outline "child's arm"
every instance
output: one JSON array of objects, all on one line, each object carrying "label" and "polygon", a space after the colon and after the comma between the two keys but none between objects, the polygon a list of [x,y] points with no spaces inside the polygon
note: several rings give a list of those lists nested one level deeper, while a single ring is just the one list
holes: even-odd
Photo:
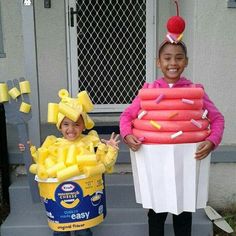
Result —
[{"label": "child's arm", "polygon": [[129,134],[132,134],[132,121],[138,116],[138,112],[139,112],[141,108],[140,105],[140,99],[141,98],[137,97],[133,100],[132,104],[127,107],[122,113],[120,117],[120,133],[122,138]]},{"label": "child's arm", "polygon": [[104,150],[105,146],[104,144],[98,147],[97,155],[100,150],[100,159],[105,166],[108,173],[112,173],[114,164],[115,164],[118,155],[118,151],[119,147],[118,147],[120,140],[118,139],[119,137],[119,135],[115,135],[115,133],[113,132],[109,140],[106,140],[102,139],[101,141],[107,145],[106,150],[106,151]]},{"label": "child's arm", "polygon": [[210,121],[210,126],[211,132],[209,136],[206,139],[214,144],[214,149],[217,148],[221,141],[223,136],[224,128],[225,120],[224,122],[224,117],[214,104],[210,99],[206,93],[205,93],[203,98],[204,102],[204,109],[207,109],[208,111],[208,117]]},{"label": "child's arm", "polygon": [[140,105],[140,99],[141,98],[137,97],[133,100],[132,104],[127,107],[121,115],[120,118],[120,133],[125,142],[133,151],[137,151],[140,147],[141,143],[132,133],[132,121],[138,116],[138,112],[139,112],[141,108]]},{"label": "child's arm", "polygon": [[199,145],[195,154],[195,158],[198,160],[205,159],[203,158],[207,157],[210,152],[214,149],[214,145],[211,141],[207,140],[203,142]]}]

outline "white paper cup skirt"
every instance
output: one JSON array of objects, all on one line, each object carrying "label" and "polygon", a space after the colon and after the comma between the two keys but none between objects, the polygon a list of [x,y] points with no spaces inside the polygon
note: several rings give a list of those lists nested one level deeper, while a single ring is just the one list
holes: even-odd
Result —
[{"label": "white paper cup skirt", "polygon": [[152,209],[157,213],[164,212],[169,212],[175,214],[179,214],[184,211],[193,212],[197,209],[205,207],[208,199],[209,170],[210,166],[210,155],[202,160],[196,160],[194,157],[198,143],[193,143],[189,144],[171,144],[161,145],[157,144],[153,145],[143,144],[138,152],[131,152],[131,160],[135,190],[136,202],[142,204],[143,208]]}]

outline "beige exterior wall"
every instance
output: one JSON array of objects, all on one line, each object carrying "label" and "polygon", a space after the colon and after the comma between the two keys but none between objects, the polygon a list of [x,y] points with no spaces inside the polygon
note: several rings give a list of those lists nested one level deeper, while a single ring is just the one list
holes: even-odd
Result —
[{"label": "beige exterior wall", "polygon": [[[217,0],[180,0],[180,11],[187,23],[184,37],[188,46],[189,56],[189,66],[185,73],[187,77],[195,82],[203,83],[208,94],[225,116],[226,122],[226,126],[223,144],[232,145],[236,144],[235,134],[236,132],[236,113],[235,109],[236,95],[236,82],[235,78],[236,72],[236,61],[235,57],[236,53],[236,48],[235,44],[236,38],[236,26],[235,22],[236,16],[236,9],[231,9],[227,8],[227,1]],[[66,42],[65,7],[64,0],[52,0],[52,7],[49,9],[44,8],[43,0],[35,0],[36,33],[37,38],[38,67],[40,98],[41,116],[42,122],[46,121],[47,102],[57,101],[57,91],[61,88],[67,88],[67,65]],[[6,58],[0,58],[0,80],[3,81],[24,76],[23,38],[21,26],[21,4],[19,0],[0,0],[1,4],[2,23],[4,44]],[[164,25],[169,16],[175,13],[174,5],[171,0],[160,0],[157,4],[157,34],[158,43],[162,40],[165,33]]]}]

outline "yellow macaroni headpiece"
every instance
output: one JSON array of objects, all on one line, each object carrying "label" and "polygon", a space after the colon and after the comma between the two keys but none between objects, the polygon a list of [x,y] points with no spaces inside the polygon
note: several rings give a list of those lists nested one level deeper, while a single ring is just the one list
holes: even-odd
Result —
[{"label": "yellow macaroni headpiece", "polygon": [[48,106],[48,122],[56,124],[57,128],[60,129],[60,125],[65,116],[75,122],[77,121],[80,116],[80,114],[83,118],[86,130],[87,129],[89,129],[93,128],[94,124],[93,120],[88,116],[87,112],[90,112],[94,108],[92,103],[86,91],[83,91],[77,94],[77,98],[71,98],[67,90],[65,89],[61,89],[58,94],[58,95],[61,99],[61,100],[58,104],[56,103],[49,103]]}]

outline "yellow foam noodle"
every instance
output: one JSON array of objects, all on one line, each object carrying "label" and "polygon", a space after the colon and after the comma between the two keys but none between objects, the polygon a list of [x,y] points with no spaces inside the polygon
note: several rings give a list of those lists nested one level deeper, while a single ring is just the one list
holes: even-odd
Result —
[{"label": "yellow foam noodle", "polygon": [[26,113],[29,113],[31,109],[31,105],[27,103],[23,102],[22,102],[20,106],[20,110],[19,108],[20,112]]},{"label": "yellow foam noodle", "polygon": [[69,92],[65,89],[61,89],[60,91],[59,89],[58,95],[60,98],[64,98],[69,97]]},{"label": "yellow foam noodle", "polygon": [[56,124],[58,120],[59,105],[56,103],[48,103],[48,108],[47,121],[50,123]]},{"label": "yellow foam noodle", "polygon": [[57,173],[57,177],[59,181],[62,181],[76,176],[80,175],[80,172],[78,167],[75,163],[75,165],[70,166],[62,170],[59,170]]},{"label": "yellow foam noodle", "polygon": [[87,177],[95,176],[101,174],[105,172],[105,166],[101,163],[95,166],[87,166],[83,168],[84,173],[86,176]]},{"label": "yellow foam noodle", "polygon": [[58,147],[56,145],[52,145],[48,147],[48,151],[50,155],[55,156],[59,155],[58,154]]},{"label": "yellow foam noodle", "polygon": [[0,103],[9,101],[8,90],[7,84],[5,83],[0,83]]},{"label": "yellow foam noodle", "polygon": [[55,165],[55,163],[53,159],[51,158],[50,157],[50,156],[46,158],[45,161],[45,166],[47,169]]},{"label": "yellow foam noodle", "polygon": [[99,143],[96,153],[97,159],[99,162],[100,160],[103,161],[107,148],[105,144],[103,143]]},{"label": "yellow foam noodle", "polygon": [[29,94],[31,92],[30,85],[29,81],[21,81],[19,84],[21,94]]},{"label": "yellow foam noodle", "polygon": [[77,164],[80,165],[96,165],[97,163],[97,158],[95,154],[89,154],[85,155],[77,155]]},{"label": "yellow foam noodle", "polygon": [[76,164],[76,157],[78,153],[78,149],[76,145],[71,145],[68,150],[67,156],[66,159],[66,165],[71,165]]},{"label": "yellow foam noodle", "polygon": [[56,163],[58,163],[57,156],[51,155],[49,155],[49,158]]},{"label": "yellow foam noodle", "polygon": [[98,138],[99,138],[99,136],[96,130],[90,130],[88,133],[89,137],[90,135]]},{"label": "yellow foam noodle", "polygon": [[44,165],[37,165],[37,174],[40,179],[44,179],[43,180],[48,178],[48,175],[46,169]]},{"label": "yellow foam noodle", "polygon": [[86,147],[85,145],[82,147],[78,147],[78,154],[81,155],[90,154],[90,153]]},{"label": "yellow foam noodle", "polygon": [[94,108],[94,106],[87,92],[88,91],[81,91],[81,92],[77,94],[78,100],[79,98],[79,102],[83,107],[83,108],[86,113],[92,111]]},{"label": "yellow foam noodle", "polygon": [[89,144],[89,151],[92,153],[94,153],[94,146],[92,142]]},{"label": "yellow foam noodle", "polygon": [[57,162],[65,162],[66,160],[67,155],[68,151],[68,147],[59,147],[58,149],[57,158]]},{"label": "yellow foam noodle", "polygon": [[38,159],[37,161],[38,157],[38,152],[36,146],[31,145],[30,147],[30,151],[32,158],[35,163],[37,163]]},{"label": "yellow foam noodle", "polygon": [[55,178],[57,176],[57,172],[66,168],[65,164],[63,163],[65,162],[59,162],[57,163],[46,170],[49,177],[51,178]]},{"label": "yellow foam noodle", "polygon": [[31,154],[35,153],[37,150],[36,146],[32,145],[31,144],[30,149]]},{"label": "yellow foam noodle", "polygon": [[33,152],[35,153],[31,153],[32,158],[35,163],[39,162],[38,161],[38,152]]},{"label": "yellow foam noodle", "polygon": [[91,142],[92,142],[95,147],[100,143],[100,138],[95,136],[89,135],[90,137]]},{"label": "yellow foam noodle", "polygon": [[29,168],[29,172],[33,174],[37,174],[37,164],[31,164]]},{"label": "yellow foam noodle", "polygon": [[59,112],[61,113],[70,119],[75,122],[77,121],[81,113],[81,110],[79,109],[75,109],[64,103],[59,103]]},{"label": "yellow foam noodle", "polygon": [[48,156],[48,154],[49,154],[47,149],[43,148],[38,148],[38,156],[37,163],[40,165],[44,165],[45,160]]},{"label": "yellow foam noodle", "polygon": [[87,130],[88,129],[90,129],[94,127],[94,121],[90,118],[88,114],[84,114],[86,115],[83,115],[83,119],[85,120]]},{"label": "yellow foam noodle", "polygon": [[48,136],[47,136],[41,147],[46,148],[47,148],[53,144],[57,141],[57,139],[54,135],[50,135]]},{"label": "yellow foam noodle", "polygon": [[20,96],[21,93],[20,92],[16,87],[13,87],[12,89],[8,91],[8,94],[13,98],[11,99],[15,99],[19,96]]}]

